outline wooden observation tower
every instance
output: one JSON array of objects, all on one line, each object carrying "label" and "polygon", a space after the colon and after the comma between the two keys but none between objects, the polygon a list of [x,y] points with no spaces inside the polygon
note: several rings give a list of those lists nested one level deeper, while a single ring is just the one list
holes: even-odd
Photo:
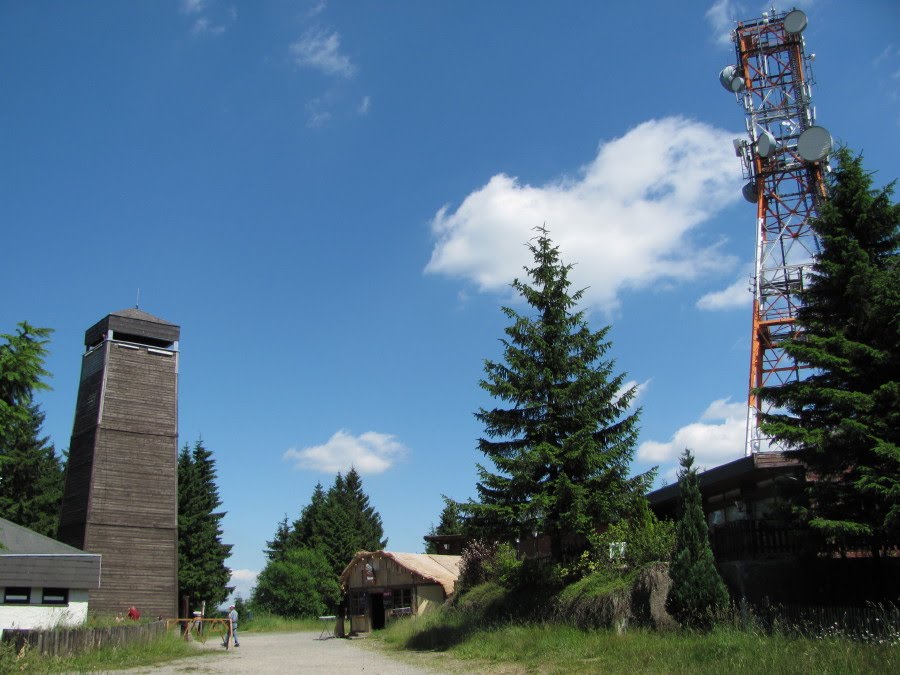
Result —
[{"label": "wooden observation tower", "polygon": [[91,610],[106,613],[123,612],[134,605],[146,616],[176,617],[177,595],[177,392],[179,327],[134,308],[112,313],[86,331],[81,376],[67,468],[59,534],[59,540],[88,552],[102,554],[101,588],[90,592]]}]

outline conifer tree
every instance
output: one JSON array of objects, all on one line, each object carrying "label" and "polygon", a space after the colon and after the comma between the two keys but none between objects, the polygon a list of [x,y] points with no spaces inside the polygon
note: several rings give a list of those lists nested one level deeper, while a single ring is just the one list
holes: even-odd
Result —
[{"label": "conifer tree", "polygon": [[16,335],[0,335],[5,341],[0,347],[0,516],[48,536],[55,536],[58,524],[60,503],[62,498],[64,475],[62,463],[49,439],[40,435],[45,416],[33,398],[36,391],[50,389],[42,378],[50,376],[43,366],[50,329],[32,327],[26,321],[18,324]]},{"label": "conifer tree", "polygon": [[[442,495],[444,506],[439,517],[439,522],[437,526],[432,525],[429,532],[429,536],[440,535],[447,535],[462,534],[464,526],[460,513],[460,505],[456,502],[445,495]],[[441,553],[433,542],[426,542],[425,552],[431,554],[437,554]]]},{"label": "conifer tree", "polygon": [[726,588],[716,568],[709,540],[708,529],[704,515],[698,477],[693,465],[694,459],[690,451],[686,449],[680,460],[679,483],[681,494],[681,516],[676,525],[675,540],[675,555],[670,567],[671,585],[667,600],[667,610],[682,624],[691,627],[702,628],[710,625],[717,610],[727,607],[729,596]]},{"label": "conifer tree", "polygon": [[[606,356],[612,344],[607,340],[608,326],[594,332],[589,327],[582,311],[574,311],[584,292],[570,293],[569,272],[573,266],[563,264],[545,229],[540,227],[536,243],[528,243],[536,265],[525,269],[532,283],[515,280],[511,285],[532,309],[528,316],[506,306],[502,310],[512,323],[505,331],[503,362],[487,361],[481,387],[508,406],[479,410],[475,417],[484,424],[487,437],[479,440],[479,447],[497,471],[479,465],[478,501],[461,505],[472,526],[488,536],[510,539],[540,531],[550,537],[554,561],[580,553],[586,546],[587,537],[602,523],[614,522],[626,515],[652,482],[653,472],[628,477],[638,431],[639,411],[629,411],[637,389],[625,387],[625,374],[614,374],[615,362]],[[586,542],[572,546],[564,551],[564,540]]]},{"label": "conifer tree", "polygon": [[265,555],[269,561],[274,561],[283,559],[287,551],[291,548],[292,531],[286,514],[281,522],[280,521],[272,541],[266,541],[267,547],[265,551]]},{"label": "conifer tree", "polygon": [[302,509],[300,517],[294,522],[289,544],[293,547],[302,546],[309,548],[320,548],[322,542],[325,525],[323,521],[325,504],[327,496],[320,481],[315,487],[309,504]]},{"label": "conifer tree", "polygon": [[230,578],[230,569],[224,564],[233,546],[222,543],[222,521],[226,513],[217,510],[221,505],[216,479],[215,461],[211,452],[204,447],[202,440],[197,440],[192,451],[185,446],[179,454],[179,512],[178,516],[179,596],[188,595],[195,607],[205,600],[208,606],[215,607],[222,603],[234,589],[227,585]]},{"label": "conifer tree", "polygon": [[351,468],[346,477],[338,474],[333,485],[328,491],[323,507],[321,542],[321,547],[335,574],[339,575],[357,552],[364,550],[371,551],[383,549],[388,542],[383,536],[383,528],[380,515],[369,504],[368,496],[364,493],[360,476],[355,469]]},{"label": "conifer tree", "polygon": [[803,332],[783,345],[786,352],[811,368],[807,377],[781,386],[760,389],[760,397],[774,404],[775,412],[762,417],[762,431],[800,452],[809,475],[809,508],[801,512],[810,526],[841,545],[865,540],[876,554],[900,543],[900,256],[900,204],[892,203],[893,183],[878,191],[872,188],[872,176],[864,171],[861,158],[843,147],[836,155],[836,167],[828,181],[828,196],[812,226],[822,243],[797,318]]}]

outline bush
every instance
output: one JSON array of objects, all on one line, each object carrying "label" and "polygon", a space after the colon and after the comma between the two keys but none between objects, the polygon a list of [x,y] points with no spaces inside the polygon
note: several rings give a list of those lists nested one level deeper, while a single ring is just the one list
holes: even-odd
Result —
[{"label": "bush", "polygon": [[270,561],[260,574],[251,601],[252,607],[288,618],[315,617],[325,614],[336,605],[340,597],[340,589],[326,558],[319,550],[313,549],[301,548],[287,551],[284,559]]},{"label": "bush", "polygon": [[481,540],[473,540],[464,549],[461,556],[457,586],[458,592],[478,586],[488,580],[490,566],[497,549],[497,544],[490,544]]}]

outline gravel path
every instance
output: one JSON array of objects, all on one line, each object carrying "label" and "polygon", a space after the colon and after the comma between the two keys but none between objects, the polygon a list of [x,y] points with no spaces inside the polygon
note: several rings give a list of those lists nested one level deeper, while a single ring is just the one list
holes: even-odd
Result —
[{"label": "gravel path", "polygon": [[341,673],[358,672],[389,675],[435,675],[438,671],[425,669],[402,662],[359,644],[363,639],[319,639],[316,632],[293,633],[240,633],[241,646],[225,651],[215,639],[197,647],[211,654],[170,662],[160,666],[142,667],[121,671],[115,671],[115,675],[172,675],[218,673]]}]

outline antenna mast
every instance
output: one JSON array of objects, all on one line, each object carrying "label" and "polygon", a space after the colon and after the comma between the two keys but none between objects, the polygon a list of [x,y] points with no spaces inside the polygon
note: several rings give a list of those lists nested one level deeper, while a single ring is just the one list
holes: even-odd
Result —
[{"label": "antenna mast", "polygon": [[747,138],[734,139],[735,152],[741,160],[746,183],[742,195],[757,207],[750,370],[745,455],[768,450],[782,450],[773,439],[764,437],[759,428],[760,415],[773,409],[755,393],[762,386],[779,386],[800,378],[804,366],[784,352],[783,342],[797,335],[801,328],[796,322],[801,293],[821,244],[809,224],[825,197],[824,174],[833,143],[827,130],[815,124],[815,111],[811,104],[811,65],[814,55],[806,56],[802,33],[807,24],[807,17],[800,9],[778,14],[773,10],[756,19],[739,22],[732,34],[738,64],[721,70],[720,83],[734,94],[746,113]]}]

